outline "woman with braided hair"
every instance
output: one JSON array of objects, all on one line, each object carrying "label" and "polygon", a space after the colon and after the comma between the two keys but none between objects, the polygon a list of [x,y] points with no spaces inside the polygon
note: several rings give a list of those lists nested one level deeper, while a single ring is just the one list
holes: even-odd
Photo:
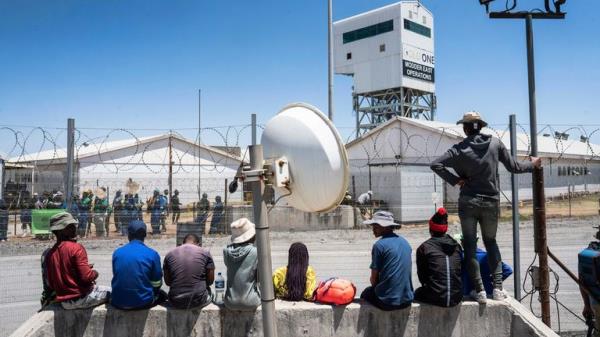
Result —
[{"label": "woman with braided hair", "polygon": [[309,264],[309,255],[306,245],[300,242],[295,242],[289,247],[288,261],[288,265],[277,269],[274,273],[273,280],[275,292],[275,296],[280,299],[291,301],[312,300],[314,290],[316,289],[316,275],[314,269]]}]

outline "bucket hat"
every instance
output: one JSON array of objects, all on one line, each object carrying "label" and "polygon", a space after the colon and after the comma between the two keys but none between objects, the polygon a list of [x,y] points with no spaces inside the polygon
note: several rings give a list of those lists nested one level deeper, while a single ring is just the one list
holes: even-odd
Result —
[{"label": "bucket hat", "polygon": [[394,221],[394,218],[392,213],[387,211],[378,211],[376,212],[375,212],[372,218],[363,222],[364,225],[370,225],[377,224],[383,227],[395,226],[399,226],[399,224]]},{"label": "bucket hat", "polygon": [[231,236],[231,242],[235,244],[236,243],[241,243],[245,242],[249,240],[255,236],[255,224],[250,221],[246,218],[241,218],[231,223],[230,227],[232,235]]}]

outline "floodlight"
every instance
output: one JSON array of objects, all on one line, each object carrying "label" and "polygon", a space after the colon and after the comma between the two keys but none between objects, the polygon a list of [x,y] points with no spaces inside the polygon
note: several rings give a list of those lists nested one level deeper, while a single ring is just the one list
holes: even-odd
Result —
[{"label": "floodlight", "polygon": [[489,13],[489,4],[495,0],[479,0],[480,4],[480,5],[484,5],[486,9],[486,12]]}]

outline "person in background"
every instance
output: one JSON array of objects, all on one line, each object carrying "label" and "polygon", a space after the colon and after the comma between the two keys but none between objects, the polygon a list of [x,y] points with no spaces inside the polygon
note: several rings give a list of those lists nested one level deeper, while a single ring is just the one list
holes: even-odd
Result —
[{"label": "person in background", "polygon": [[255,225],[246,218],[242,218],[235,221],[230,225],[231,233],[231,244],[224,248],[223,252],[224,262],[227,268],[227,288],[225,293],[224,302],[225,307],[231,310],[254,310],[261,305],[261,301],[260,292],[258,286],[257,273],[258,261],[257,250],[254,244],[255,238]]},{"label": "person in background", "polygon": [[8,229],[9,216],[8,214],[7,207],[4,200],[0,198],[0,242],[5,241],[7,241]]},{"label": "person in background", "polygon": [[[463,246],[467,270],[475,287],[476,299],[480,304],[484,304],[487,298],[479,270],[480,266],[476,258],[476,248],[477,224],[480,224],[484,244],[489,254],[488,262],[493,275],[494,290],[493,295],[493,300],[502,300],[507,298],[502,286],[502,278],[501,255],[496,239],[498,224],[499,204],[498,173],[499,161],[510,173],[519,173],[532,172],[535,167],[541,167],[541,162],[540,158],[531,157],[529,162],[521,162],[514,159],[500,140],[489,135],[480,133],[481,129],[488,125],[477,112],[472,111],[464,114],[457,124],[462,124],[466,138],[452,147],[443,155],[431,162],[430,168],[445,181],[452,186],[460,185],[460,194],[458,206],[464,242]],[[448,170],[452,169],[455,173]]]},{"label": "person in background", "polygon": [[363,224],[371,226],[374,236],[380,239],[373,245],[372,254],[370,285],[363,291],[360,298],[385,311],[407,308],[411,306],[414,297],[411,273],[412,266],[411,255],[412,251],[410,245],[403,237],[396,235],[393,231],[401,226],[395,223],[392,213],[385,211],[376,211],[371,220],[364,221]]},{"label": "person in background", "polygon": [[161,232],[166,232],[166,221],[168,217],[170,205],[169,202],[169,190],[165,189],[163,194],[159,196],[161,203],[162,210],[160,218],[161,228]]},{"label": "person in background", "polygon": [[290,246],[288,254],[288,265],[280,268],[276,269],[273,275],[273,281],[276,298],[291,301],[312,300],[313,293],[317,286],[315,270],[309,264],[309,255],[306,245],[300,242],[295,242]]},{"label": "person in background", "polygon": [[39,197],[38,193],[34,193],[33,195],[34,201],[35,209],[43,209],[44,207],[44,203],[42,199],[42,198]]},{"label": "person in background", "polygon": [[197,203],[198,207],[197,208],[197,217],[194,221],[199,224],[201,228],[205,227],[208,216],[208,212],[210,211],[210,202],[206,193],[203,193],[202,196],[201,200]]},{"label": "person in background", "polygon": [[134,197],[131,193],[126,193],[123,202],[123,206],[121,218],[121,232],[123,236],[127,235],[127,228],[129,224],[133,221],[137,220],[137,210]]},{"label": "person in background", "polygon": [[164,207],[160,197],[160,190],[155,189],[152,197],[149,201],[148,206],[151,212],[151,220],[152,234],[155,235],[160,234],[160,229],[162,212]]},{"label": "person in background", "polygon": [[372,196],[373,192],[369,190],[365,193],[360,194],[356,201],[359,206],[359,208],[361,215],[364,220],[366,220],[371,218],[372,200]]},{"label": "person in background", "polygon": [[160,257],[158,253],[144,244],[145,237],[147,232],[145,223],[137,220],[130,222],[128,229],[128,235],[129,243],[115,250],[112,257],[112,263],[113,277],[111,282],[113,291],[111,301],[111,305],[117,308],[125,310],[147,309],[165,302],[167,298],[167,294],[161,289],[162,283],[162,271]]},{"label": "person in background", "polygon": [[109,229],[108,229],[106,220],[109,203],[106,194],[106,188],[102,187],[98,195],[95,196],[93,204],[93,220],[96,230],[98,236],[102,234],[108,236]]},{"label": "person in background", "polygon": [[224,206],[221,200],[221,196],[216,196],[215,199],[215,203],[213,207],[213,209],[211,223],[210,233],[215,233],[219,230],[219,226],[222,220],[224,213]]},{"label": "person in background", "polygon": [[117,190],[115,194],[115,197],[113,198],[112,207],[114,214],[115,232],[117,232],[121,231],[122,220],[123,214],[123,201],[122,192],[121,190]]},{"label": "person in background", "polygon": [[207,249],[201,247],[199,237],[194,234],[187,234],[184,238],[182,245],[170,251],[165,257],[163,267],[165,284],[170,287],[168,295],[169,302],[175,307],[181,309],[200,308],[208,305],[211,301],[210,285],[214,282],[215,275],[214,274],[215,267],[214,262],[210,253]]},{"label": "person in background", "polygon": [[[492,297],[494,288],[492,274],[489,268],[488,255],[485,250],[478,248],[476,250],[476,258],[480,266],[480,275],[487,297]],[[466,269],[465,262],[461,252],[461,258],[463,258],[462,265],[462,274],[463,296],[469,296],[475,299],[474,287],[472,282]],[[512,268],[507,263],[501,262],[502,274],[502,280],[506,280],[513,272]],[[463,243],[463,237],[460,233],[454,235],[454,239],[462,245]]]},{"label": "person in background", "polygon": [[68,211],[72,215],[75,220],[79,222],[79,216],[80,200],[78,195],[74,193],[72,197],[72,200],[70,208]]},{"label": "person in background", "polygon": [[455,306],[462,301],[463,294],[461,274],[461,251],[460,244],[451,237],[446,234],[448,227],[448,214],[444,208],[439,208],[429,221],[429,230],[431,237],[426,241],[420,245],[416,252],[416,256],[417,272],[419,280],[422,286],[415,291],[415,300],[421,302],[443,307],[450,307]]},{"label": "person in background", "polygon": [[34,207],[33,200],[26,196],[22,198],[21,205],[20,217],[22,233],[21,237],[24,237],[31,233],[32,215],[32,210]]},{"label": "person in background", "polygon": [[143,221],[143,206],[144,204],[140,197],[138,193],[137,192],[134,196],[134,200],[136,207],[137,212],[136,213],[136,220],[140,220]]},{"label": "person in background", "polygon": [[66,203],[64,202],[63,193],[60,191],[55,192],[46,204],[46,208],[49,209],[65,209],[66,207]]},{"label": "person in background", "polygon": [[174,194],[171,199],[172,219],[172,224],[177,225],[179,220],[181,209],[181,205],[182,205],[179,199],[179,191],[176,189],[174,192]]},{"label": "person in background", "polygon": [[79,237],[84,237],[87,233],[88,228],[89,224],[90,213],[93,194],[92,196],[91,191],[88,190],[83,192],[81,200],[79,204],[79,214],[78,218],[79,222],[77,233]]},{"label": "person in background", "polygon": [[55,295],[51,302],[59,302],[64,309],[81,309],[93,307],[107,302],[110,295],[110,287],[96,285],[95,281],[99,275],[88,262],[87,253],[84,247],[76,241],[76,227],[78,223],[68,212],[62,212],[50,217],[50,229],[56,237],[56,242],[53,247],[43,253],[42,257],[44,269],[43,274],[45,278],[44,285],[49,288],[44,290],[45,294],[51,293]]}]

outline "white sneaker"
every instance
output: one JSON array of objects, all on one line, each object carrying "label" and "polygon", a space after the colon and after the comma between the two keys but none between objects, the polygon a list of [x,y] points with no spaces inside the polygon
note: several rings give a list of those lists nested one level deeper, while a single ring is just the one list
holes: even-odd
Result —
[{"label": "white sneaker", "polygon": [[478,302],[480,304],[486,304],[487,300],[487,295],[485,291],[476,292],[475,290],[472,290],[470,294],[470,297],[474,300]]},{"label": "white sneaker", "polygon": [[493,300],[500,301],[506,300],[507,299],[507,295],[505,291],[503,289],[499,289],[495,288],[494,290],[493,288]]}]

